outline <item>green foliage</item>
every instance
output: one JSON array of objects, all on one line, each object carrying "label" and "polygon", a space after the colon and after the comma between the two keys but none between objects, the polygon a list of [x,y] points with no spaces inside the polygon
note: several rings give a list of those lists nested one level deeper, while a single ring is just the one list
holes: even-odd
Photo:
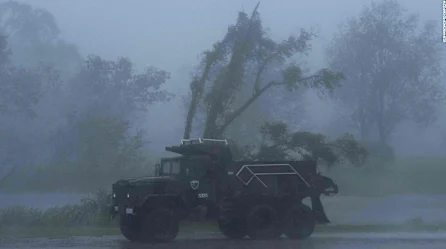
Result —
[{"label": "green foliage", "polygon": [[[188,115],[186,119],[185,138],[189,137],[193,119],[200,104],[205,106],[206,113],[203,137],[214,138],[221,137],[230,124],[241,115],[266,92],[278,87],[284,87],[291,91],[301,87],[331,90],[337,86],[342,77],[342,73],[333,73],[326,69],[321,70],[312,75],[303,75],[302,69],[298,66],[288,62],[296,56],[306,56],[311,48],[310,41],[315,35],[308,31],[302,29],[299,36],[292,36],[280,42],[273,41],[263,26],[257,9],[258,4],[250,17],[244,12],[240,12],[235,25],[230,26],[224,38],[220,41],[214,44],[213,49],[205,52],[200,68],[190,84],[191,98]],[[241,104],[235,105],[236,97],[240,90],[248,85],[251,89],[251,94]],[[264,76],[273,72],[281,72],[278,76],[272,79]]]},{"label": "green foliage", "polygon": [[17,127],[27,126],[27,128],[34,128],[29,124],[37,116],[36,111],[36,106],[41,100],[43,93],[42,88],[46,85],[57,84],[59,81],[59,73],[53,67],[44,65],[32,69],[17,67],[12,64],[10,58],[10,51],[7,40],[4,36],[0,35],[0,120],[3,120],[0,124],[0,163],[0,171],[4,175],[0,176],[0,181],[5,181],[4,176],[11,176],[7,171],[14,170],[16,160],[20,160],[23,162],[30,159],[22,153],[26,148],[26,143],[30,138],[21,135]]},{"label": "green foliage", "polygon": [[251,144],[241,145],[235,140],[233,139],[228,139],[228,141],[229,147],[234,161],[235,160],[241,160],[246,159],[250,159],[254,156],[252,154],[256,147],[255,146]]},{"label": "green foliage", "polygon": [[174,95],[164,90],[160,90],[164,83],[169,79],[170,75],[168,72],[151,67],[148,68],[142,73],[135,72],[134,65],[129,59],[123,58],[119,58],[115,61],[109,60],[105,60],[98,56],[90,55],[86,60],[84,66],[72,81],[70,92],[75,99],[72,100],[76,111],[80,111],[85,115],[110,115],[122,118],[136,118],[132,116],[139,111],[145,112],[150,105],[156,102],[170,101]]},{"label": "green foliage", "polygon": [[317,134],[304,131],[290,132],[286,124],[282,122],[276,122],[274,123],[267,123],[262,127],[261,132],[263,138],[263,142],[256,153],[250,156],[259,160],[291,160],[301,158],[306,158],[314,160],[323,159],[329,166],[346,160],[355,166],[359,166],[363,165],[368,155],[367,150],[348,133],[336,139],[329,141],[327,137],[321,134]]},{"label": "green foliage", "polygon": [[147,159],[142,148],[142,132],[138,132],[132,136],[130,129],[129,122],[112,117],[95,116],[80,122],[78,127],[80,138],[80,149],[76,155],[72,158],[65,157],[49,165],[41,167],[33,176],[29,184],[35,188],[48,189],[91,191],[98,188],[107,187],[113,182],[121,178],[129,177],[135,174],[149,174],[150,169],[146,167],[147,163]]},{"label": "green foliage", "polygon": [[435,120],[438,109],[438,105],[445,102],[445,91],[441,84],[441,59],[444,51],[436,33],[437,29],[433,22],[427,22],[422,26],[417,15],[407,13],[403,6],[394,0],[387,0],[379,2],[372,2],[371,6],[365,7],[357,17],[351,18],[340,27],[339,31],[334,37],[327,51],[330,69],[344,72],[345,78],[343,85],[335,94],[336,99],[353,123],[354,127],[360,132],[362,140],[378,140],[385,144],[401,122],[412,121],[422,124],[430,124]]},{"label": "green foliage", "polygon": [[81,169],[91,173],[96,171],[97,176],[102,175],[108,175],[110,171],[114,172],[117,171],[120,173],[124,170],[128,169],[137,165],[141,162],[142,132],[138,131],[136,135],[129,135],[129,122],[112,117],[103,117],[98,116],[87,119],[79,124],[79,128],[81,139],[81,149],[78,156],[77,163]]},{"label": "green foliage", "polygon": [[64,78],[78,70],[82,60],[76,46],[68,43],[60,39],[60,31],[57,22],[52,13],[44,9],[39,8],[35,8],[31,5],[14,1],[8,1],[0,4],[0,16],[3,20],[0,24],[0,32],[8,36],[8,40],[10,43],[13,54],[12,59],[13,64],[22,66],[28,68],[33,68],[38,66],[42,63],[52,65],[60,72]]},{"label": "green foliage", "polygon": [[103,226],[113,224],[110,218],[108,206],[109,202],[109,194],[102,190],[96,192],[93,196],[84,197],[80,204],[72,205],[67,205],[55,207],[44,210],[22,207],[21,206],[8,208],[0,210],[0,227],[7,227],[22,226],[26,227],[41,226],[54,226],[58,227],[71,226]]},{"label": "green foliage", "polygon": [[41,87],[44,83],[55,84],[59,81],[58,72],[47,66],[41,66],[35,69],[20,68],[13,66],[10,62],[10,52],[8,48],[8,44],[5,37],[0,35],[0,116],[34,116],[35,113],[33,108],[39,101],[42,94],[41,91]]},{"label": "green foliage", "polygon": [[23,39],[23,38],[28,37],[32,43],[41,42],[48,42],[53,40],[61,33],[57,25],[54,16],[46,10],[39,8],[34,8],[27,4],[23,4],[16,1],[9,1],[1,4],[0,13],[1,16],[10,16],[10,18],[3,23],[1,28],[4,30],[10,30],[15,33],[15,35]]}]

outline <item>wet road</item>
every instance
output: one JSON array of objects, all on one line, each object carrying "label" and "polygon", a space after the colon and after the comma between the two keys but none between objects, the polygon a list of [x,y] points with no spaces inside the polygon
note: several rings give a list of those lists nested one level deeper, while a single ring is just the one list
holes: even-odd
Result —
[{"label": "wet road", "polygon": [[442,249],[446,248],[446,234],[442,233],[432,233],[428,234],[330,234],[324,235],[320,234],[316,234],[310,239],[303,241],[292,241],[284,238],[279,240],[269,241],[254,241],[250,240],[236,241],[230,241],[225,239],[218,235],[211,234],[201,236],[201,238],[181,237],[177,238],[174,242],[166,244],[154,244],[150,245],[136,244],[131,243],[119,236],[89,237],[78,237],[59,239],[29,239],[17,241],[6,241],[0,242],[0,248],[5,249],[16,248],[20,249],[31,248],[47,248],[56,249],[60,248],[83,249],[89,248],[94,249],[98,248],[121,249],[137,249],[142,248],[165,249],[223,249],[227,248],[236,249],[295,249],[299,248],[310,249]]},{"label": "wet road", "polygon": [[[426,224],[446,223],[446,212],[443,211],[446,204],[446,195],[413,195],[402,195],[382,197],[367,197],[343,196],[321,197],[327,215],[333,224],[369,224],[402,224],[414,220],[421,220]],[[15,194],[0,192],[0,209],[16,206],[23,206],[41,209],[46,209],[57,206],[69,204],[79,204],[81,199],[86,195],[67,193],[29,193]],[[308,204],[308,200],[303,200]]]}]

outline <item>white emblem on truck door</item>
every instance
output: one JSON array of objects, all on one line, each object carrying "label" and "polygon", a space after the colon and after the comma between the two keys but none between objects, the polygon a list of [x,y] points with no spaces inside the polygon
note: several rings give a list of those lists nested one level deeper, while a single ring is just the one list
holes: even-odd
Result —
[{"label": "white emblem on truck door", "polygon": [[199,181],[197,180],[192,180],[191,182],[190,180],[190,185],[193,190],[194,190],[198,189],[199,185]]}]

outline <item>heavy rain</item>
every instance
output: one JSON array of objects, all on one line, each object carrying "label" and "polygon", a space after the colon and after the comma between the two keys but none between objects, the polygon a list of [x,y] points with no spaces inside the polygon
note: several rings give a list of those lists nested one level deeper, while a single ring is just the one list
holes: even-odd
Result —
[{"label": "heavy rain", "polygon": [[379,248],[446,248],[446,81],[444,77],[446,37],[446,1],[434,0],[339,0],[335,1],[273,0],[191,0],[187,1],[109,0],[0,0],[0,248],[224,248],[316,248],[320,249]]}]

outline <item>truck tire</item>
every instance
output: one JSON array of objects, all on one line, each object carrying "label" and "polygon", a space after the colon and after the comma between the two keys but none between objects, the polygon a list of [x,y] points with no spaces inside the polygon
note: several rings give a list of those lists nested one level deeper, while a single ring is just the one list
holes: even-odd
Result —
[{"label": "truck tire", "polygon": [[141,241],[141,222],[133,217],[129,217],[122,214],[119,218],[119,223],[121,234],[128,240],[133,242],[137,242]]},{"label": "truck tire", "polygon": [[178,234],[179,230],[179,221],[174,212],[166,208],[158,208],[149,213],[144,219],[143,224],[143,238],[142,238],[144,242],[155,242],[162,243],[169,242],[175,239]]},{"label": "truck tire", "polygon": [[273,207],[269,205],[264,204],[252,207],[247,217],[247,230],[248,236],[252,239],[258,240],[275,239],[282,235],[281,228],[280,220],[278,215],[276,211]]},{"label": "truck tire", "polygon": [[247,234],[246,223],[244,220],[239,219],[235,219],[227,220],[219,219],[218,222],[219,228],[222,234],[226,237],[230,239],[237,240],[243,239]]},{"label": "truck tire", "polygon": [[311,236],[315,229],[316,223],[315,217],[313,211],[309,206],[302,204],[295,204],[289,211],[286,217],[285,222],[285,234],[288,238],[293,239],[301,240],[306,239]]}]

